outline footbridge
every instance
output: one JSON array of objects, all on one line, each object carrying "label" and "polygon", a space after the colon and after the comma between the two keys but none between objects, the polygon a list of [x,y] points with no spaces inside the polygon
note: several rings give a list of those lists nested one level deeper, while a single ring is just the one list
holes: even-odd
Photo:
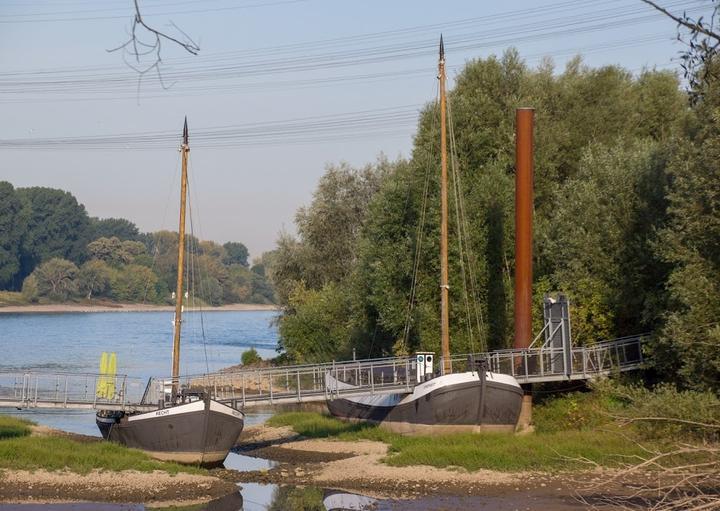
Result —
[{"label": "footbridge", "polygon": [[[433,361],[433,355],[425,353],[417,356],[384,358],[315,364],[243,368],[182,377],[180,382],[184,390],[202,389],[209,392],[217,399],[231,404],[241,409],[282,404],[313,402],[352,396],[412,392],[415,385],[432,375],[442,375],[444,366],[442,358]],[[0,372],[0,407],[76,409],[108,409],[132,411],[147,411],[156,409],[169,399],[171,378],[153,378],[149,380],[122,375],[30,371]],[[553,342],[555,332],[547,331],[545,345],[523,349],[515,349],[451,356],[449,367],[453,373],[476,370],[481,366],[490,371],[512,375],[522,384],[591,379],[640,368],[643,364],[642,345],[644,336],[633,336],[598,343],[592,346],[574,347],[568,342]],[[555,329],[562,333],[562,324]]]}]

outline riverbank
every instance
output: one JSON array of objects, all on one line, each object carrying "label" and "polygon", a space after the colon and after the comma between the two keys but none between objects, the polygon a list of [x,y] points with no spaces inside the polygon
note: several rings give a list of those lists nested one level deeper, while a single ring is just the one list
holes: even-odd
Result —
[{"label": "riverbank", "polygon": [[[175,310],[174,306],[143,304],[130,304],[114,303],[92,304],[62,303],[64,304],[57,304],[0,305],[0,314],[35,313],[88,313],[111,312],[171,312]],[[185,308],[185,312],[201,311],[205,312],[234,311],[271,311],[278,310],[278,306],[263,304],[228,304],[219,307]]]},{"label": "riverbank", "polygon": [[98,438],[60,431],[3,415],[0,419],[0,503],[47,503],[84,501],[95,502],[142,502],[155,507],[199,504],[237,492],[237,486],[229,480],[216,477],[209,471],[200,468],[153,460],[141,451],[102,441]]}]

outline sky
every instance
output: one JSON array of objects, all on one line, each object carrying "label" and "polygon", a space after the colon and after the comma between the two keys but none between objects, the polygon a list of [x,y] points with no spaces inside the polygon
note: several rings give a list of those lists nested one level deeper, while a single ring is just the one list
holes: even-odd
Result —
[{"label": "sky", "polygon": [[[196,57],[166,40],[161,47],[160,78],[153,68],[141,76],[127,64],[146,67],[155,61],[151,53],[139,65],[121,51],[108,52],[127,41],[134,9],[130,0],[0,0],[0,177],[17,187],[48,186],[71,191],[93,217],[127,217],[143,231],[176,228],[179,189],[179,147],[183,118],[187,115],[190,133],[190,182],[195,234],[203,239],[244,242],[253,257],[273,248],[280,231],[294,232],[293,218],[298,207],[307,204],[326,166],[344,161],[358,167],[374,161],[381,153],[391,158],[410,155],[418,111],[436,96],[437,41],[443,33],[450,82],[468,60],[496,55],[514,46],[531,67],[551,57],[560,73],[568,60],[579,53],[588,66],[619,64],[636,74],[645,68],[679,70],[675,23],[638,0],[507,0],[503,2],[468,0],[139,0],[145,23],[183,39],[182,31],[201,47]],[[707,10],[708,0],[658,0],[673,12],[699,15]]]}]

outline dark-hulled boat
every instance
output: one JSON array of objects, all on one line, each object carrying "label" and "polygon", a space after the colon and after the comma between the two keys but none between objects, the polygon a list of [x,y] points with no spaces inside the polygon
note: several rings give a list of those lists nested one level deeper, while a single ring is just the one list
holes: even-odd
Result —
[{"label": "dark-hulled boat", "polygon": [[[412,393],[398,393],[333,399],[327,402],[330,413],[339,418],[377,423],[386,429],[403,434],[440,434],[464,432],[514,431],[519,416],[523,393],[521,387],[512,376],[488,372],[480,370],[438,376],[415,386]],[[338,382],[339,387],[343,387],[342,382]]]},{"label": "dark-hulled boat", "polygon": [[[516,379],[509,375],[488,372],[483,364],[470,363],[469,371],[451,374],[449,340],[449,311],[447,166],[445,64],[443,41],[441,36],[440,43],[439,70],[441,153],[441,220],[440,245],[441,343],[444,367],[441,376],[436,376],[432,368],[433,354],[419,354],[413,364],[418,368],[417,383],[412,392],[328,399],[327,405],[331,414],[341,419],[367,421],[378,423],[383,427],[399,433],[412,434],[492,431],[514,431],[519,418],[523,399],[523,391]],[[352,384],[335,380],[329,372],[325,377],[328,388],[353,388]]]},{"label": "dark-hulled boat", "polygon": [[186,118],[183,131],[183,142],[181,146],[182,167],[177,282],[172,361],[172,378],[169,392],[163,391],[163,398],[158,404],[158,410],[141,413],[128,413],[101,409],[96,416],[96,422],[104,438],[134,448],[142,449],[155,458],[193,464],[214,464],[223,461],[236,442],[244,426],[244,413],[213,399],[207,391],[180,391],[179,376],[179,360],[183,305],[183,289],[187,187],[188,131]]}]

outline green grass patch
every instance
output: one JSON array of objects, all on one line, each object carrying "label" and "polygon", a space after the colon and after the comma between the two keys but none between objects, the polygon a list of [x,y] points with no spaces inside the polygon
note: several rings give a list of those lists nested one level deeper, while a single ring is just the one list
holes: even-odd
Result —
[{"label": "green grass patch", "polygon": [[[384,462],[394,466],[427,465],[439,467],[457,466],[468,470],[489,469],[504,471],[538,470],[545,471],[581,468],[588,465],[578,460],[583,458],[608,467],[616,466],[620,461],[627,461],[627,457],[644,453],[636,443],[619,433],[586,429],[577,429],[521,435],[491,433],[481,434],[463,434],[424,436],[404,436],[389,432],[374,425],[363,423],[347,423],[322,414],[304,412],[291,412],[277,415],[268,420],[270,426],[291,426],[298,434],[311,438],[335,438],[339,440],[358,440],[363,439],[381,441],[390,445],[389,455]],[[552,408],[544,419],[546,428],[550,430],[550,424],[563,423],[562,413]]]},{"label": "green grass patch", "polygon": [[180,472],[203,474],[208,473],[201,468],[154,460],[141,451],[124,447],[110,442],[80,442],[63,437],[45,436],[24,436],[0,440],[0,468],[32,470],[38,469],[55,470],[67,469],[73,472],[84,473],[97,469],[114,471],[135,470],[146,472],[161,470],[173,474]]},{"label": "green grass patch", "polygon": [[270,426],[278,427],[283,426],[291,426],[296,433],[309,438],[321,438],[334,437],[341,440],[357,440],[361,439],[381,441],[389,443],[396,435],[369,423],[351,423],[342,421],[326,415],[312,412],[287,412],[273,416],[265,422]]},{"label": "green grass patch", "polygon": [[31,432],[31,426],[33,423],[29,421],[15,417],[0,415],[0,440],[19,437],[28,436]]},{"label": "green grass patch", "polygon": [[27,299],[20,292],[4,291],[0,291],[0,307],[4,306],[21,305],[27,305],[28,303]]}]

